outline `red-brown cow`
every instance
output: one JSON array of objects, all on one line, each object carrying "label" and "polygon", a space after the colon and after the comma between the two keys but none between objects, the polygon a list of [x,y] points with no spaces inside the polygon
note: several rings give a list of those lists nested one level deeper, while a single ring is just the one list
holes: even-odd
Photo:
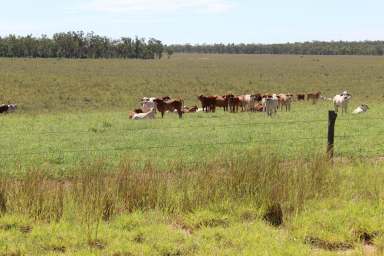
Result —
[{"label": "red-brown cow", "polygon": [[215,107],[222,107],[224,110],[224,112],[228,110],[228,98],[225,96],[215,96],[216,98],[215,103]]},{"label": "red-brown cow", "polygon": [[231,94],[227,95],[226,94],[226,98],[228,99],[228,104],[230,112],[234,113],[237,112],[238,112],[239,107],[241,103],[240,98],[235,96]]},{"label": "red-brown cow", "polygon": [[305,94],[297,94],[297,100],[300,101],[305,101]]},{"label": "red-brown cow", "polygon": [[161,112],[162,118],[164,117],[164,113],[167,111],[174,112],[172,111],[176,110],[179,116],[179,118],[182,118],[183,110],[182,112],[183,102],[182,100],[169,100],[165,101],[162,99],[161,99],[158,98],[153,101],[156,103],[158,112]]},{"label": "red-brown cow", "polygon": [[203,111],[208,112],[215,112],[216,102],[217,96],[208,96],[200,95],[198,98],[200,101],[202,105]]},{"label": "red-brown cow", "polygon": [[310,100],[312,100],[313,104],[314,104],[320,99],[321,93],[322,92],[318,92],[314,93],[309,93],[307,94],[307,98],[308,102]]}]

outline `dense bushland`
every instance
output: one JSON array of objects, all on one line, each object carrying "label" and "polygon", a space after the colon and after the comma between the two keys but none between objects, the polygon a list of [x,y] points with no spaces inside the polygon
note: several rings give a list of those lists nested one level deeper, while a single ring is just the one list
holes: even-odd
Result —
[{"label": "dense bushland", "polygon": [[311,55],[384,55],[384,41],[358,41],[354,42],[340,41],[325,42],[319,41],[313,41],[313,42],[273,44],[199,44],[193,45],[189,44],[181,45],[173,45],[169,47],[175,52],[180,53],[209,53],[222,54],[226,53],[233,54],[288,54]]},{"label": "dense bushland", "polygon": [[22,36],[10,35],[0,39],[0,57],[22,57],[45,58],[123,58],[148,59],[161,58],[164,50],[164,46],[161,41],[153,38],[147,39],[135,37],[135,39],[124,37],[114,40],[104,36],[100,36],[93,33],[88,33],[80,32],[55,33],[52,39],[44,35],[40,37],[33,37],[32,35]]}]

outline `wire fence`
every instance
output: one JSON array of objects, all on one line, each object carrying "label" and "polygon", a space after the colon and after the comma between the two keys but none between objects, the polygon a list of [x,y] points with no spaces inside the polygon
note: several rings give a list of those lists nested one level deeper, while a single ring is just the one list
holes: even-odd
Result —
[{"label": "wire fence", "polygon": [[[183,126],[175,126],[153,127],[134,127],[118,129],[113,129],[114,133],[130,132],[131,131],[137,132],[142,131],[171,130],[175,129],[198,128],[226,128],[243,126],[274,125],[290,125],[306,123],[315,123],[328,122],[328,119],[317,119],[313,120],[303,120],[279,121],[259,122],[255,122],[239,123],[231,124],[213,125],[215,126],[202,124]],[[57,131],[48,131],[34,132],[26,131],[22,133],[13,133],[1,132],[0,137],[17,136],[22,135],[26,136],[35,135],[52,135],[75,134],[79,134],[94,133],[100,130],[108,130],[108,127],[103,127],[99,128],[91,128],[87,130],[79,130]],[[382,118],[375,118],[353,119],[338,119],[337,122],[354,121],[362,121],[383,120],[384,122],[384,117]]]},{"label": "wire fence", "polygon": [[[298,137],[270,138],[266,135],[271,135],[272,131],[266,132],[265,131],[257,134],[265,138],[261,139],[252,139],[236,141],[212,141],[204,143],[177,144],[140,146],[128,145],[130,146],[117,146],[110,148],[77,148],[66,150],[51,150],[35,151],[31,149],[21,152],[14,152],[0,153],[0,158],[3,159],[16,156],[64,154],[76,154],[96,152],[113,152],[136,151],[175,149],[185,149],[197,147],[211,147],[243,145],[253,145],[275,144],[291,142],[310,141],[324,142],[324,146],[328,137],[324,136],[310,136],[306,137],[302,136]],[[271,120],[264,122],[253,122],[225,124],[210,124],[188,125],[161,127],[133,127],[121,129],[117,129],[99,128],[106,131],[110,131],[115,135],[131,132],[152,131],[171,131],[179,129],[190,129],[197,128],[202,129],[206,128],[213,129],[220,128],[229,129],[244,126],[274,126],[272,127],[299,124],[314,124],[323,123],[325,128],[328,120],[324,119],[315,119],[313,120],[295,120],[281,121]],[[9,136],[37,136],[41,135],[52,136],[83,134],[91,134],[96,132],[92,129],[86,130],[54,131],[47,131],[27,133],[2,133],[0,137]],[[352,134],[336,135],[335,139],[344,140],[339,144],[345,143],[346,139],[350,141],[352,139],[365,137],[370,138],[374,137],[377,140],[384,138],[384,131],[373,134]],[[349,119],[337,119],[338,122],[384,120],[384,118],[364,118],[360,119],[354,118]],[[384,143],[378,143],[374,145],[371,144],[369,149],[363,152],[372,153],[377,153],[378,150],[372,150],[372,147],[381,147]],[[341,151],[339,153],[345,155],[345,152]]]}]

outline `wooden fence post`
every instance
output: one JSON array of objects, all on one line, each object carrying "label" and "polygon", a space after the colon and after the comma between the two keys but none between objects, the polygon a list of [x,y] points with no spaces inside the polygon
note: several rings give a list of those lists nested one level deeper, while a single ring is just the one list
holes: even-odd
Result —
[{"label": "wooden fence post", "polygon": [[328,120],[328,136],[327,153],[328,157],[330,160],[333,159],[334,153],[334,131],[337,114],[335,111],[329,111]]}]

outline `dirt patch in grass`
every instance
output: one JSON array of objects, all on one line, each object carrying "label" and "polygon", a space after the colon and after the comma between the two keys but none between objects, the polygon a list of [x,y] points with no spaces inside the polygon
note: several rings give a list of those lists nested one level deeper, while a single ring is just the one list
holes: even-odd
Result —
[{"label": "dirt patch in grass", "polygon": [[6,224],[0,225],[0,229],[5,231],[9,231],[13,229],[16,229],[17,227],[17,225],[13,223],[11,224]]},{"label": "dirt patch in grass", "polygon": [[351,243],[347,242],[341,242],[329,241],[325,240],[315,237],[306,237],[305,239],[305,243],[315,248],[331,251],[345,251],[353,249],[354,247]]},{"label": "dirt patch in grass", "polygon": [[0,256],[21,256],[23,255],[19,252],[8,252],[4,253],[0,253]]},{"label": "dirt patch in grass", "polygon": [[211,227],[209,228],[216,227],[228,227],[229,225],[229,223],[227,219],[221,219],[211,218],[213,219],[208,219],[202,220],[194,225],[194,228],[198,229],[204,227]]},{"label": "dirt patch in grass", "polygon": [[250,211],[245,211],[241,213],[240,218],[243,222],[251,222],[255,220],[256,218],[256,214],[254,212]]},{"label": "dirt patch in grass", "polygon": [[66,252],[66,248],[65,246],[57,245],[51,245],[53,246],[48,246],[44,247],[44,250],[48,252],[53,252],[57,254],[60,253],[64,253]]},{"label": "dirt patch in grass", "polygon": [[106,246],[104,242],[100,240],[92,240],[88,242],[88,244],[91,248],[101,250],[105,249]]},{"label": "dirt patch in grass", "polygon": [[180,230],[184,233],[189,236],[193,234],[193,228],[186,224],[185,224],[181,218],[177,218],[171,225],[172,228],[176,230]]},{"label": "dirt patch in grass", "polygon": [[17,224],[13,223],[11,224],[6,224],[0,225],[0,229],[5,231],[9,231],[14,229],[18,229],[21,233],[26,234],[31,233],[32,231],[32,227],[28,225],[24,226],[18,226]]},{"label": "dirt patch in grass", "polygon": [[283,214],[282,209],[280,204],[275,204],[271,206],[267,209],[267,210],[263,217],[264,220],[273,226],[277,227],[282,225],[283,223]]},{"label": "dirt patch in grass", "polygon": [[144,234],[142,233],[138,233],[138,235],[137,233],[133,239],[134,242],[142,244],[140,243],[143,243],[145,241]]},{"label": "dirt patch in grass", "polygon": [[19,229],[20,232],[24,234],[28,234],[32,232],[32,227],[30,226],[20,226]]},{"label": "dirt patch in grass", "polygon": [[356,230],[358,231],[354,231],[354,236],[360,241],[367,245],[371,245],[373,244],[373,240],[378,236],[381,235],[381,232],[376,231],[372,232],[369,232],[361,230]]},{"label": "dirt patch in grass", "polygon": [[111,255],[113,256],[133,256],[135,255],[129,252],[116,252]]}]

